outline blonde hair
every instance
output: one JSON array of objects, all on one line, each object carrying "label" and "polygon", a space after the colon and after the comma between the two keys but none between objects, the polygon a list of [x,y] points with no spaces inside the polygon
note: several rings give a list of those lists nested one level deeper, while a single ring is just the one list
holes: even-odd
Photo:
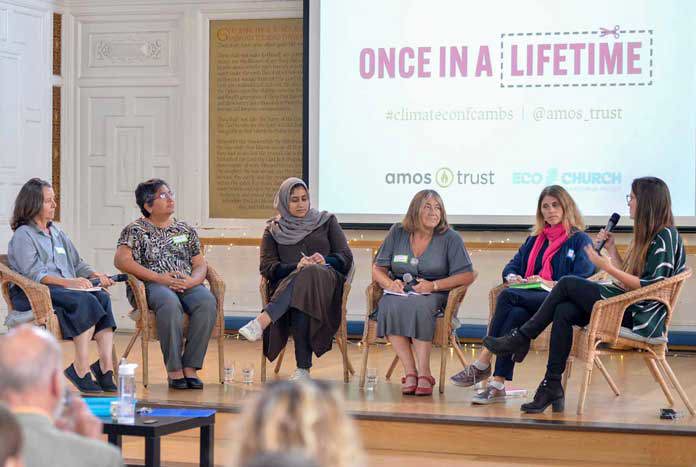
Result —
[{"label": "blonde hair", "polygon": [[640,276],[644,268],[648,249],[654,237],[664,228],[674,226],[674,219],[671,207],[671,198],[669,190],[665,182],[657,177],[641,177],[633,180],[631,189],[636,198],[636,209],[634,220],[633,236],[624,264],[624,271],[634,275]]},{"label": "blonde hair", "polygon": [[546,196],[550,196],[558,200],[563,210],[562,223],[565,229],[566,233],[570,236],[573,230],[581,231],[585,231],[585,225],[581,214],[575,202],[568,192],[562,187],[558,185],[552,185],[544,188],[540,194],[538,200],[536,214],[536,220],[532,235],[537,235],[541,233],[546,225],[541,209],[543,200]]},{"label": "blonde hair", "polygon": [[303,382],[280,382],[267,384],[265,390],[248,408],[244,413],[239,427],[232,467],[242,466],[261,453],[285,452],[291,450],[299,452],[316,461],[319,465],[337,467],[357,467],[365,465],[361,446],[356,435],[352,421],[345,411],[342,397],[326,383],[314,380]]},{"label": "blonde hair", "polygon": [[441,197],[435,190],[426,189],[416,193],[410,203],[406,214],[402,221],[402,226],[405,231],[409,233],[413,233],[422,228],[420,216],[420,211],[428,200],[433,199],[440,205],[441,211],[441,218],[439,224],[434,228],[434,232],[440,234],[446,232],[449,228],[445,207]]}]

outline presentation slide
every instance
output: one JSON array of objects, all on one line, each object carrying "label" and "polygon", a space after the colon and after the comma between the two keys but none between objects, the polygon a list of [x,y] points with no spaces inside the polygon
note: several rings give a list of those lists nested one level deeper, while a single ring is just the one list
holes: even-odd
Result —
[{"label": "presentation slide", "polygon": [[470,2],[459,0],[310,0],[309,50],[309,164],[314,206],[339,214],[342,222],[383,223],[400,219],[414,193],[425,188],[440,192],[452,224],[527,224],[533,221],[538,194],[547,185],[560,184],[570,192],[589,223],[602,225],[613,211],[625,215],[622,224],[630,225],[625,198],[635,177],[658,176],[670,186],[674,212],[681,226],[696,226],[696,1],[670,0],[614,0],[610,1],[536,0]]}]

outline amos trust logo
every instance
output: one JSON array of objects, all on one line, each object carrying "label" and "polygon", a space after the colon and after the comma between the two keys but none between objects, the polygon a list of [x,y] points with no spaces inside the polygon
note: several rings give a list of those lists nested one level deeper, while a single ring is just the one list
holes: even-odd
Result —
[{"label": "amos trust logo", "polygon": [[495,185],[495,171],[473,172],[467,172],[447,167],[442,167],[432,172],[389,172],[385,174],[384,180],[387,185],[436,185],[442,188],[447,188],[453,185]]}]

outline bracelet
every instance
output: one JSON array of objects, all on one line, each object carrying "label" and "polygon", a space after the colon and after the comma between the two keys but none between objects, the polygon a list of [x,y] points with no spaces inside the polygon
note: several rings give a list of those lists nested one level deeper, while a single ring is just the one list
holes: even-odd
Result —
[{"label": "bracelet", "polygon": [[438,281],[433,281],[433,291],[438,291],[439,289],[437,282]]}]

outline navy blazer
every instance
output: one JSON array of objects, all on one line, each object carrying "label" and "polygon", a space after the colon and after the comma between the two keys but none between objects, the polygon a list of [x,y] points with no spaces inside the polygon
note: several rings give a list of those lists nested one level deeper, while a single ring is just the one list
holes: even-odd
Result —
[{"label": "navy blazer", "polygon": [[[584,250],[586,245],[592,245],[592,240],[585,232],[575,231],[559,249],[551,260],[553,272],[552,280],[557,281],[563,276],[570,275],[586,278],[590,276],[594,273],[595,269],[594,265],[590,262]],[[505,267],[502,273],[503,280],[508,274],[516,274],[524,277],[527,267],[528,259],[538,236],[529,236],[515,255]]]}]

